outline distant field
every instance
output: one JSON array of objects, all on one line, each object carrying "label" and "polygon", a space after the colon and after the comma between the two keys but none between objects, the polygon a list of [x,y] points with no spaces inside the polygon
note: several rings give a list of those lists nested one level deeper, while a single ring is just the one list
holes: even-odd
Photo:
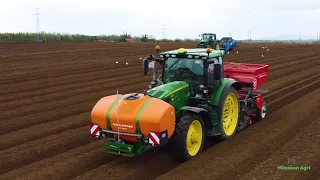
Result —
[{"label": "distant field", "polygon": [[[205,151],[194,159],[183,164],[179,164],[172,159],[166,149],[158,149],[133,158],[121,157],[105,153],[103,140],[92,138],[89,130],[90,112],[94,105],[101,97],[113,94],[118,90],[122,93],[140,92],[147,88],[151,78],[143,76],[140,57],[144,57],[154,52],[155,43],[104,43],[100,44],[82,43],[0,43],[0,179],[104,179],[162,179],[315,179],[320,176],[320,110],[320,45],[268,44],[240,44],[238,51],[233,51],[225,56],[225,61],[256,63],[262,63],[270,65],[269,79],[263,88],[272,91],[265,97],[269,106],[269,113],[266,120],[250,127],[237,135],[233,139],[214,145],[208,139]],[[277,171],[277,165],[287,165],[287,158],[299,157],[302,166],[311,166],[311,171]],[[196,47],[194,43],[160,43],[161,50]]]}]

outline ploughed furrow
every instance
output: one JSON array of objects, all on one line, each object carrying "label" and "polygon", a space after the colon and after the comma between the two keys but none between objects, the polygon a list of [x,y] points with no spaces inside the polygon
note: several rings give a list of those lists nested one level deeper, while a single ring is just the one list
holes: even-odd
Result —
[{"label": "ploughed furrow", "polygon": [[[101,81],[110,82],[110,80],[118,78],[124,78],[129,75],[127,74],[131,74],[132,76],[132,80],[135,80],[139,75],[142,76],[140,71],[136,68],[131,69],[133,70],[129,69],[128,68],[126,72],[115,72],[113,75],[109,74],[103,74],[103,72],[97,73],[97,75],[95,76],[91,74],[87,74],[82,77],[80,76],[71,78],[67,78],[63,80],[57,81],[48,82],[44,84],[40,84],[39,83],[38,88],[34,87],[25,87],[25,89],[20,91],[16,93],[7,94],[7,95],[0,98],[0,102],[8,102],[22,99],[30,97],[45,95],[59,92],[64,91],[71,90],[74,85],[74,89],[83,88],[87,87],[88,86],[93,85],[97,82]],[[127,78],[125,79],[130,80],[131,78]],[[8,92],[9,88],[5,90]]]},{"label": "ploughed furrow", "polygon": [[[52,77],[51,79],[42,79],[34,80],[31,82],[25,82],[7,85],[5,85],[1,88],[0,93],[4,95],[12,94],[21,92],[32,91],[43,89],[49,87],[53,87],[67,85],[73,83],[78,83],[82,82],[91,81],[97,79],[107,78],[111,76],[116,76],[121,75],[125,72],[130,72],[133,67],[126,67],[121,70],[120,72],[118,68],[111,69],[107,71],[105,70],[95,71],[88,73],[80,75],[73,75],[71,74],[67,76],[56,78]],[[137,68],[133,71],[137,71],[138,69]]]},{"label": "ploughed furrow", "polygon": [[283,67],[283,68],[281,71],[280,69],[272,71],[268,76],[268,78],[271,82],[272,80],[281,78],[289,74],[295,74],[295,75],[303,71],[308,70],[312,71],[313,70],[318,68],[319,70],[320,68],[320,61],[317,60],[319,59],[314,59],[314,60],[309,62],[305,62],[300,65],[299,65],[292,67]]},{"label": "ploughed furrow", "polygon": [[296,55],[294,59],[292,59],[292,55],[286,55],[288,56],[280,55],[282,56],[277,56],[274,58],[269,57],[259,58],[254,58],[246,59],[243,61],[240,60],[242,59],[238,57],[232,58],[227,56],[225,59],[225,61],[231,62],[246,63],[263,64],[267,64],[271,67],[270,68],[275,66],[276,67],[282,66],[287,64],[290,60],[296,62],[303,62],[303,59],[312,58],[318,57],[320,54],[318,53],[308,53],[304,52],[304,53],[297,55]]},{"label": "ploughed furrow", "polygon": [[275,58],[265,58],[265,59],[260,61],[260,60],[255,63],[259,64],[269,64],[271,66],[279,66],[283,65],[288,64],[288,66],[290,66],[290,62],[292,62],[300,60],[301,63],[305,61],[304,60],[315,58],[320,56],[320,53],[316,53],[312,52],[314,53],[305,54],[301,53],[294,56],[294,58],[293,59],[291,54],[291,56],[281,57],[282,56]]},{"label": "ploughed furrow", "polygon": [[75,147],[84,145],[95,140],[92,136],[88,135],[89,130],[87,126],[82,128],[73,129],[57,134],[49,136],[33,141],[28,142],[5,150],[0,151],[0,154],[2,158],[2,161],[0,161],[0,175],[6,172],[20,167],[45,158],[51,157],[58,154],[69,150]]},{"label": "ploughed furrow", "polygon": [[[11,50],[7,51],[0,51],[2,56],[5,57],[8,55],[25,56],[31,55],[34,56],[38,54],[46,54],[50,53],[50,55],[55,54],[59,54],[63,53],[70,54],[76,54],[89,52],[94,51],[97,53],[105,53],[111,55],[115,54],[116,50],[127,50],[123,52],[131,52],[137,49],[138,46],[139,50],[150,50],[153,52],[156,44],[160,45],[162,49],[171,48],[188,47],[192,47],[195,45],[192,43],[137,43],[133,44],[115,43],[110,43],[101,45],[97,44],[93,44],[87,43],[89,44],[80,44],[60,45],[59,43],[60,48],[52,47],[48,48],[48,43],[43,46],[33,47],[27,44],[19,50],[15,48],[11,48]],[[28,48],[26,49],[26,45]]]},{"label": "ploughed furrow", "polygon": [[[59,69],[54,71],[55,72],[48,72],[46,69],[44,72],[40,71],[35,72],[31,73],[28,73],[28,76],[24,75],[17,76],[13,78],[11,78],[0,80],[1,83],[7,84],[24,82],[34,80],[36,80],[40,78],[45,79],[43,78],[49,79],[53,77],[57,78],[58,77],[63,77],[72,74],[82,74],[94,71],[103,70],[107,70],[115,68],[120,67],[118,64],[114,63],[106,63],[100,62],[102,63],[98,63],[87,65],[85,69],[82,64],[74,64],[71,69],[70,66],[64,66]],[[98,64],[102,64],[100,66],[96,65]]]},{"label": "ploughed furrow", "polygon": [[[70,66],[76,63],[76,62],[84,65],[87,64],[98,63],[102,61],[105,61],[109,59],[109,57],[105,57],[101,56],[100,58],[92,58],[92,54],[84,55],[80,58],[82,59],[73,59],[74,55],[70,54],[68,55],[62,55],[55,57],[50,57],[50,59],[49,59],[45,56],[41,57],[37,56],[37,60],[42,62],[43,64],[31,64],[25,63],[27,64],[18,63],[10,58],[10,62],[4,63],[2,68],[4,72],[9,73],[13,71],[18,71],[30,70],[34,71],[46,69],[46,68],[51,67]],[[137,58],[135,54],[136,54],[136,52],[133,52],[129,53],[122,53],[124,54],[117,56],[111,58],[115,60],[119,58],[120,58],[133,56]],[[25,61],[21,61],[24,62],[28,61],[28,60],[32,57],[25,57]],[[58,61],[53,60],[56,59],[61,59],[60,62]],[[63,58],[68,59],[68,61],[63,60]],[[33,63],[37,63],[37,61],[33,60],[35,62]],[[144,52],[148,54],[148,51]]]},{"label": "ploughed furrow", "polygon": [[[53,62],[57,65],[61,66],[55,67],[58,73],[62,73],[65,68],[69,64],[73,66],[83,66],[85,62],[89,66],[92,64],[103,64],[108,61],[113,64],[115,64],[115,61],[119,61],[121,63],[125,63],[120,61],[124,58],[124,54],[122,51],[126,52],[127,50],[122,48],[117,50],[110,47],[111,51],[120,51],[119,55],[115,54],[111,54],[103,51],[95,52],[88,54],[84,52],[84,54],[75,54],[67,55],[71,57],[67,57],[64,55],[60,57],[41,57],[33,56],[29,58],[34,59],[38,59],[42,62],[36,62],[30,65],[26,70],[28,69],[32,70],[33,74],[29,79],[35,79],[36,76],[43,74],[47,74],[48,69],[50,71],[52,70],[47,68],[52,68],[48,62]],[[131,63],[140,60],[137,58],[148,56],[150,52],[154,51],[153,48],[155,48],[150,46],[146,48],[141,47],[140,51],[136,51],[136,48],[132,48],[132,53],[126,55],[126,61]],[[0,78],[4,81],[11,81],[18,80],[24,77],[24,75],[12,75],[8,78]],[[10,62],[8,66],[9,66],[11,70],[22,71],[26,66],[21,65],[22,66],[20,70],[18,69],[20,65],[14,65]],[[166,46],[162,49],[168,50],[173,47]],[[38,66],[44,66],[39,69],[35,67],[35,63]],[[21,62],[29,62],[30,60],[28,59]],[[57,60],[62,59],[57,64]],[[2,69],[6,70],[4,66],[2,66]],[[21,61],[19,58],[15,61]],[[177,47],[179,45],[173,45]],[[90,57],[83,56],[85,55]],[[12,59],[9,61],[13,61]]]},{"label": "ploughed furrow", "polygon": [[[154,179],[159,176],[177,167],[178,167],[179,163],[172,158],[169,151],[159,151],[162,149],[156,149],[147,153],[138,157],[138,156],[130,159],[125,157],[120,157],[116,160],[109,163],[109,162],[101,166],[83,174],[77,176],[72,179],[82,180],[87,179],[94,179],[98,180],[100,176],[101,177],[105,177],[108,173],[108,179],[121,179],[125,180],[134,179]],[[69,169],[68,172],[73,170]]]},{"label": "ploughed furrow", "polygon": [[[296,101],[283,107],[277,111],[269,115],[265,121],[258,123],[242,132],[226,142],[220,143],[213,148],[207,150],[190,161],[180,165],[180,166],[161,176],[157,179],[181,179],[184,177],[191,179],[239,179],[260,163],[267,160],[272,161],[269,157],[276,151],[281,148],[299,132],[314,121],[314,115],[320,114],[319,113],[320,90],[314,90],[316,91],[311,91]],[[272,167],[272,169],[276,169],[276,167]]]},{"label": "ploughed furrow", "polygon": [[[238,61],[238,59],[241,59],[243,54],[238,54],[235,56],[231,56],[227,55],[228,58],[233,57],[235,57],[235,59],[232,58],[232,60]],[[16,80],[11,77],[6,80],[11,82],[14,81],[19,81],[17,80]],[[145,53],[141,53],[141,54],[143,57],[147,55]],[[47,71],[43,70],[44,75],[48,74],[47,73]],[[109,53],[108,55],[108,58],[112,59],[115,57],[110,57]],[[22,76],[22,79],[18,80],[21,81],[23,79],[24,75],[20,75]],[[163,48],[169,50],[169,48],[167,47]],[[250,49],[247,49],[249,50],[247,51],[252,53]],[[78,63],[76,64],[73,65],[76,66],[80,64]],[[32,76],[31,76],[33,80],[35,78],[37,78]],[[251,55],[252,54],[249,54],[249,58]],[[301,52],[305,52],[307,51],[303,51]],[[67,58],[63,58],[61,59],[65,59]],[[136,58],[132,58],[130,59],[134,59]],[[83,56],[79,57],[82,58],[82,57]],[[150,46],[149,48],[151,49]],[[260,54],[259,56],[261,56]],[[86,61],[88,61],[87,59]],[[103,60],[102,62],[104,62]],[[63,65],[62,67],[64,67]],[[30,77],[27,77],[29,78],[30,78]],[[31,75],[28,75],[29,76]]]},{"label": "ploughed furrow", "polygon": [[271,80],[266,82],[261,89],[265,89],[271,91],[269,92],[273,92],[283,87],[288,86],[290,85],[308,78],[320,73],[320,69],[317,67],[313,67],[315,68],[307,69],[306,69],[302,71],[297,74],[290,74],[277,79]]},{"label": "ploughed furrow", "polygon": [[[23,53],[27,52],[31,53],[35,52],[52,51],[68,50],[79,49],[94,49],[100,47],[108,47],[112,45],[115,47],[120,46],[120,45],[119,43],[105,44],[95,44],[84,42],[56,42],[58,43],[52,42],[43,42],[39,44],[40,43],[26,42],[1,42],[0,45],[0,49],[1,49],[0,53],[1,55],[10,54],[17,54],[21,52]],[[120,44],[123,46],[125,46],[124,44]]]},{"label": "ploughed furrow", "polygon": [[[284,93],[287,89],[286,89],[279,93],[283,94],[280,98],[272,101],[272,99],[269,104],[270,108],[268,108],[270,112],[274,111],[298,99],[303,95],[313,90],[320,89],[320,79],[317,80],[309,84],[303,84],[303,86],[299,88],[293,89],[288,94],[284,94]],[[319,104],[320,106],[320,103]]]},{"label": "ploughed furrow", "polygon": [[[95,139],[90,136],[88,122],[90,122],[90,113],[88,112],[80,117],[76,116],[64,119],[66,126],[74,125],[67,121],[74,121],[74,123],[79,123],[84,123],[87,117],[86,125],[84,127],[80,124],[80,128],[65,131],[57,135],[45,136],[51,133],[38,130],[38,133],[33,132],[38,129],[37,128],[41,128],[41,125],[36,128],[31,127],[26,131],[22,130],[17,131],[6,134],[0,136],[2,139],[12,137],[10,138],[14,138],[13,133],[19,134],[21,133],[26,135],[25,139],[26,141],[18,140],[18,142],[10,143],[4,143],[4,146],[11,147],[0,151],[0,156],[7,154],[3,162],[7,162],[4,164],[0,164],[1,169],[0,174],[8,171],[44,158],[50,157],[61,152],[63,152],[79,145],[85,144],[95,140]],[[62,128],[63,129],[59,129],[59,124],[54,124],[52,120],[49,124],[51,129],[53,128],[52,132],[55,133],[63,131],[64,127],[63,122],[59,123]],[[41,137],[40,135],[44,136],[44,138],[38,139],[37,138]],[[43,126],[48,128],[48,125],[44,124]],[[28,131],[32,134],[27,135]],[[29,141],[32,139],[36,139],[38,140]],[[69,137],[68,134],[73,134]],[[78,119],[72,119],[74,118],[80,118]],[[38,156],[35,158],[32,156]],[[140,86],[135,86],[136,88]],[[94,104],[90,107],[92,108]],[[61,139],[59,140],[60,135]],[[17,145],[13,147],[13,145]],[[82,137],[85,136],[86,138]]]},{"label": "ploughed furrow", "polygon": [[[125,176],[129,174],[121,172],[125,169],[128,172],[134,172],[138,169],[136,167],[146,166],[146,170],[156,167],[156,163],[161,163],[162,166],[165,161],[168,165],[168,169],[172,168],[172,165],[179,165],[168,155],[161,151],[161,149],[156,149],[138,157],[131,158],[119,156],[111,154],[107,154],[103,148],[103,141],[98,141],[67,151],[58,155],[31,163],[25,166],[15,169],[4,174],[2,176],[6,178],[14,178],[22,175],[27,179],[36,177],[41,178],[57,177],[57,172],[62,179],[68,179],[73,177],[77,177],[83,174],[99,167],[106,166],[104,173],[110,173],[110,179],[116,179]],[[143,169],[141,172],[142,179],[146,177]],[[166,172],[166,170],[162,168],[162,173]],[[49,163],[50,167],[44,165]],[[34,170],[38,172],[35,175]],[[98,175],[101,179],[100,173]]]},{"label": "ploughed furrow", "polygon": [[52,50],[44,50],[32,52],[19,52],[21,53],[3,55],[2,57],[5,58],[13,57],[17,57],[21,59],[25,57],[38,56],[42,57],[41,56],[41,55],[48,56],[48,55],[52,56],[57,55],[66,55],[83,53],[88,52],[97,52],[95,53],[104,52],[112,52],[112,49],[109,47],[96,47],[93,49],[88,49],[84,48],[80,49],[81,48],[74,49],[64,50],[66,49]]},{"label": "ploughed furrow", "polygon": [[[280,148],[275,151],[270,157],[266,159],[262,162],[258,164],[253,169],[249,169],[245,175],[240,179],[281,179],[300,180],[304,179],[315,180],[319,179],[320,173],[320,166],[319,168],[320,160],[319,158],[320,154],[319,148],[320,149],[320,115],[318,112],[318,116],[308,125],[303,125],[303,129],[298,133],[294,134],[294,136]],[[296,158],[300,162],[293,166],[301,168],[301,166],[310,166],[311,171],[290,171],[292,172],[278,170],[277,167],[280,166],[288,166],[288,158]],[[269,173],[261,173],[262,169]],[[290,149],[290,152],[287,150]]]},{"label": "ploughed furrow", "polygon": [[[230,59],[231,61],[236,62],[244,62],[244,63],[249,61],[252,59],[260,60],[262,61],[266,58],[270,59],[274,59],[280,57],[286,58],[291,56],[292,59],[292,54],[294,54],[298,55],[302,53],[318,53],[308,48],[304,49],[299,49],[299,50],[292,53],[292,49],[286,49],[286,50],[282,52],[275,50],[265,51],[267,50],[258,50],[246,49],[242,51],[240,50],[238,54],[234,51],[230,52],[230,54],[226,54],[226,56],[225,57]],[[262,58],[262,55],[264,55],[264,58]]]},{"label": "ploughed furrow", "polygon": [[269,70],[272,71],[283,70],[284,68],[285,66],[285,68],[299,66],[303,65],[304,63],[308,63],[315,62],[320,58],[320,54],[314,57],[310,57],[303,59],[297,59],[288,61],[284,61],[284,63],[276,64],[269,67]]},{"label": "ploughed furrow", "polygon": [[61,119],[54,121],[50,121],[50,122],[37,125],[26,128],[8,133],[3,135],[0,135],[0,151],[9,148],[25,143],[29,141],[33,141],[41,138],[55,134],[61,133],[70,129],[73,129],[82,127],[87,126],[91,119],[90,112],[85,112],[80,114],[69,116],[67,116]]},{"label": "ploughed furrow", "polygon": [[[6,84],[17,83],[35,80],[40,79],[38,78],[44,79],[48,79],[69,76],[67,75],[74,74],[72,75],[80,74],[84,74],[89,73],[95,71],[100,71],[104,70],[106,72],[111,69],[118,68],[126,68],[122,66],[126,63],[124,62],[126,61],[130,62],[130,66],[138,64],[141,66],[141,61],[135,59],[131,61],[125,60],[123,57],[122,59],[118,59],[114,62],[110,60],[110,59],[105,62],[102,61],[97,63],[91,64],[89,64],[84,68],[83,64],[75,64],[71,66],[73,67],[67,66],[63,66],[60,68],[55,70],[54,72],[46,70],[42,71],[38,71],[33,73],[29,73],[28,76],[22,75],[16,77],[3,80],[0,80],[0,82]],[[115,64],[117,60],[121,64]]]},{"label": "ploughed furrow", "polygon": [[[70,105],[72,103],[72,99],[77,98],[78,101],[86,101],[86,96],[95,92],[105,91],[109,89],[115,89],[121,87],[123,83],[124,85],[130,83],[130,79],[137,79],[141,78],[141,74],[133,74],[129,80],[127,76],[120,76],[113,78],[103,79],[87,83],[71,84],[63,88],[45,89],[54,93],[49,94],[45,91],[34,92],[36,94],[28,93],[34,97],[24,99],[19,94],[14,98],[19,100],[17,100],[1,104],[0,107],[3,110],[9,110],[1,114],[0,117],[5,120],[6,114],[10,114],[10,111],[15,112],[16,115],[21,114],[26,114],[23,110],[27,105],[30,112],[39,105],[47,107],[37,107],[43,110],[47,110],[52,108],[54,106],[60,106],[59,103],[64,103],[68,100]],[[57,102],[58,104],[50,106],[45,105],[53,102]],[[147,79],[147,77],[143,77],[142,80]],[[119,82],[119,84],[115,84],[114,82]],[[81,98],[78,97],[82,94]],[[16,108],[22,108],[20,110]],[[25,93],[22,93],[23,96]]]},{"label": "ploughed furrow", "polygon": [[283,87],[270,92],[264,96],[265,101],[268,102],[271,100],[279,99],[280,98],[287,94],[288,94],[295,90],[300,90],[298,89],[308,84],[312,84],[318,82],[318,81],[320,78],[320,73],[307,78],[303,78],[303,79],[294,83],[290,83],[282,84],[286,86],[283,86]]},{"label": "ploughed furrow", "polygon": [[[53,94],[60,93],[60,92],[66,95],[70,90],[77,90],[75,91],[81,90],[87,87],[92,87],[96,85],[106,84],[110,84],[110,82],[116,82],[113,80],[117,80],[121,82],[124,79],[129,79],[124,75],[120,75],[115,77],[109,78],[104,78],[98,79],[91,81],[77,83],[65,85],[66,86],[61,86],[51,87],[45,88],[39,91],[34,91],[24,92],[16,94],[8,95],[0,98],[0,102],[4,103],[1,105],[3,109],[10,109],[16,107],[23,106],[15,102],[16,101],[21,101],[21,100],[25,101],[25,105],[29,103],[27,102],[30,97],[30,100],[34,99],[35,101],[33,102],[41,102],[40,98],[48,96],[52,96]],[[140,74],[133,73],[132,77],[139,76]]]},{"label": "ploughed furrow", "polygon": [[[33,162],[33,163],[8,172],[0,176],[3,179],[11,179],[25,177],[26,179],[31,178],[40,178],[47,177],[44,179],[57,179],[58,177],[62,177],[58,179],[69,179],[78,174],[86,172],[99,166],[104,163],[113,161],[119,157],[110,154],[106,154],[103,148],[104,142],[102,141],[97,141],[83,146],[79,146],[72,149],[63,153],[58,154],[52,157],[37,161]],[[52,168],[47,169],[49,163]],[[38,171],[40,176],[37,176],[38,173],[33,173]],[[71,168],[74,171],[70,171]]]},{"label": "ploughed furrow", "polygon": [[[55,108],[56,109],[41,112],[27,115],[19,117],[4,120],[0,121],[0,135],[8,133],[17,130],[29,127],[35,125],[52,121],[58,120],[67,116],[71,116],[73,115],[82,113],[92,109],[95,103],[101,98],[109,94],[115,94],[115,90],[108,90],[97,93],[93,93],[90,98],[89,96],[87,102],[84,102],[63,107]],[[129,92],[135,90],[140,90],[147,86],[145,82],[139,83],[129,83],[125,86],[118,88],[119,92],[124,92],[122,93]]]},{"label": "ploughed furrow", "polygon": [[[18,145],[24,143],[28,141],[34,140],[53,134],[62,132],[68,129],[76,128],[80,127],[87,126],[90,121],[90,112],[96,102],[97,101],[94,101],[91,106],[86,109],[88,110],[83,113],[74,115],[66,116],[65,115],[62,119],[58,119],[50,121],[37,125],[31,126],[30,124],[30,127],[21,129],[4,134],[0,136],[0,150],[1,150]],[[141,88],[139,89],[131,89],[131,91],[139,91],[143,88],[139,87],[134,87],[137,88]],[[128,88],[127,90],[122,93],[126,93],[131,92]],[[16,135],[19,134],[19,136]]]},{"label": "ploughed furrow", "polygon": [[[5,57],[7,56],[2,56],[2,63],[5,64],[3,61],[7,58],[13,58],[18,60],[14,62],[19,64],[22,65],[31,65],[24,61],[24,60],[35,56],[39,58],[35,59],[34,62],[37,62],[42,63],[41,59],[40,58],[44,58],[48,57],[53,58],[57,58],[57,61],[53,61],[52,63],[62,61],[64,61],[63,57],[72,57],[76,56],[81,53],[82,54],[81,59],[90,58],[92,58],[92,54],[100,55],[102,54],[107,55],[111,55],[115,57],[120,57],[127,56],[136,55],[136,49],[134,48],[121,48],[121,46],[117,47],[107,47],[101,48],[87,49],[83,49],[56,51],[52,51],[46,52],[46,51],[31,53],[21,53],[15,54],[13,57],[12,55]],[[146,52],[150,53],[149,51],[155,48],[151,46],[147,47],[140,46],[141,50],[140,52]],[[117,51],[120,51],[122,52],[120,53],[113,53]],[[100,56],[94,56],[94,58],[95,58]],[[122,51],[120,50],[125,50],[126,51]]]},{"label": "ploughed furrow", "polygon": [[[308,52],[302,52],[298,54],[296,54],[293,58],[292,55],[283,55],[272,58],[269,57],[265,59],[266,58],[261,58],[254,61],[254,63],[259,64],[265,64],[274,65],[286,63],[291,61],[289,60],[301,59],[299,60],[311,57],[314,57],[319,55],[319,53],[315,52],[312,53]],[[245,63],[245,62],[246,61],[242,62]]]}]

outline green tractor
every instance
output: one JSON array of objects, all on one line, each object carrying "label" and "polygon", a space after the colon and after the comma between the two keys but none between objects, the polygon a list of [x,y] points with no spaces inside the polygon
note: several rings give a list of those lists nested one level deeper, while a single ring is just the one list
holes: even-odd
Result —
[{"label": "green tractor", "polygon": [[[107,138],[106,145],[107,152],[126,156],[134,156],[156,147],[171,146],[174,157],[178,160],[184,162],[197,155],[202,151],[204,143],[206,137],[216,137],[222,140],[227,140],[251,124],[254,120],[258,121],[264,119],[266,115],[266,103],[263,99],[262,92],[257,90],[267,79],[268,65],[230,63],[222,61],[224,52],[219,50],[203,49],[180,49],[159,53],[160,47],[156,47],[158,57],[150,55],[143,60],[143,69],[144,75],[148,75],[148,69],[152,69],[153,77],[149,89],[141,93],[119,94],[107,96],[100,99],[93,108],[91,114],[91,135],[98,138],[103,137]],[[157,77],[157,66],[161,67],[161,75]]]},{"label": "green tractor", "polygon": [[196,47],[199,48],[212,48],[216,50],[220,50],[221,49],[220,42],[221,41],[217,40],[216,34],[212,33],[201,33],[203,34],[199,35],[201,38]]}]

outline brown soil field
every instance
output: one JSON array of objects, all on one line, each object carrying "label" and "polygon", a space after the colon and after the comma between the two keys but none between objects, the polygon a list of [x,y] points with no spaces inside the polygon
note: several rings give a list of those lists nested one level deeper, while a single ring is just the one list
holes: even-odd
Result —
[{"label": "brown soil field", "polygon": [[[118,89],[120,93],[141,92],[150,84],[151,76],[143,76],[140,57],[144,57],[154,52],[155,43],[105,43],[101,44],[79,43],[0,43],[0,179],[131,179],[224,179],[298,179],[320,179],[320,45],[270,44],[240,44],[238,51],[233,51],[225,56],[225,61],[269,64],[270,68],[268,82],[261,88],[270,91],[265,97],[268,103],[268,116],[264,121],[254,124],[227,141],[217,143],[207,137],[205,150],[192,160],[181,164],[175,161],[170,155],[168,148],[155,149],[142,155],[131,158],[106,153],[104,149],[104,140],[91,137],[89,128],[90,122],[90,112],[97,101],[104,96],[115,94]],[[277,166],[286,166],[291,158],[299,159],[296,166],[311,166],[309,171],[288,171],[278,170]],[[193,43],[160,43],[162,50],[195,47]],[[261,46],[268,46],[264,50]]]}]

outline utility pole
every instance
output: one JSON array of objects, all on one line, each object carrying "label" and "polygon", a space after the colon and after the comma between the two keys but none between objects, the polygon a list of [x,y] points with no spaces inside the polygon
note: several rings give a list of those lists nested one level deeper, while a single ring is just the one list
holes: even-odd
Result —
[{"label": "utility pole", "polygon": [[248,40],[251,44],[251,30],[248,30]]},{"label": "utility pole", "polygon": [[39,14],[39,7],[37,7],[36,9],[35,7],[36,13],[31,15],[36,15],[36,25],[37,37],[37,41],[40,41],[40,23],[39,16],[42,14]]},{"label": "utility pole", "polygon": [[300,41],[302,41],[302,34],[301,31],[299,37]]},{"label": "utility pole", "polygon": [[320,33],[317,33],[317,43],[320,44]]},{"label": "utility pole", "polygon": [[162,30],[161,28],[162,32],[163,39],[165,39],[165,31],[167,30],[165,26],[166,25],[162,25]]}]

